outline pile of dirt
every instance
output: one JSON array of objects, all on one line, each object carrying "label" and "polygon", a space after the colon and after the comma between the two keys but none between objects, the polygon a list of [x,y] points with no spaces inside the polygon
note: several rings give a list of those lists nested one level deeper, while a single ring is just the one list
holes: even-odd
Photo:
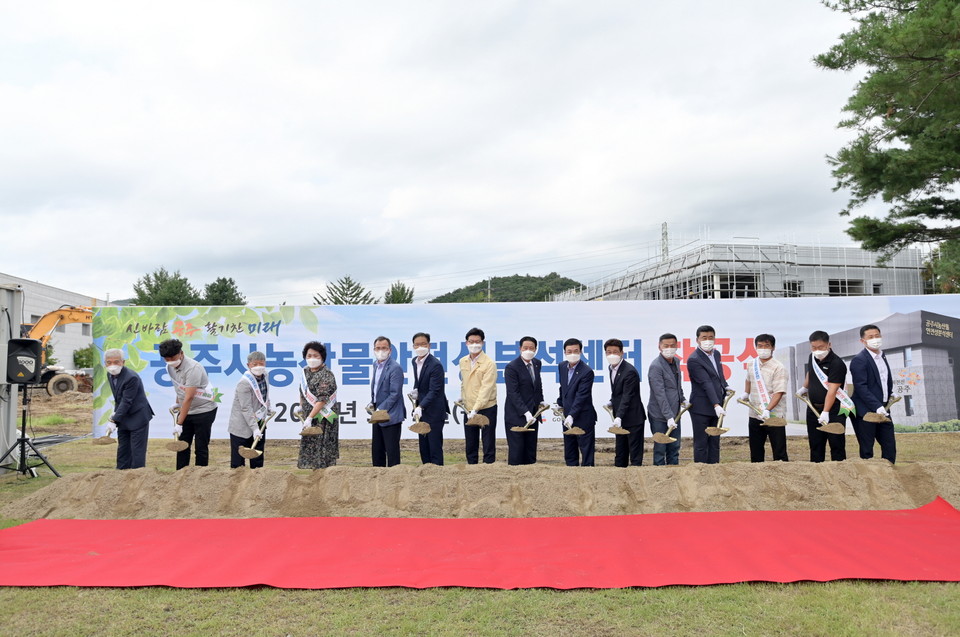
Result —
[{"label": "pile of dirt", "polygon": [[304,474],[266,468],[257,470],[194,466],[175,473],[164,473],[152,468],[72,474],[3,508],[3,517],[19,519],[46,518],[233,518],[331,516],[462,518],[475,517],[536,517],[737,510],[866,510],[907,509],[926,504],[939,495],[960,508],[960,464],[927,462],[893,466],[881,460],[834,463],[694,464],[671,467],[648,466],[623,469],[611,467],[573,468],[539,465],[516,467],[502,465],[398,466],[393,468],[335,467]]}]

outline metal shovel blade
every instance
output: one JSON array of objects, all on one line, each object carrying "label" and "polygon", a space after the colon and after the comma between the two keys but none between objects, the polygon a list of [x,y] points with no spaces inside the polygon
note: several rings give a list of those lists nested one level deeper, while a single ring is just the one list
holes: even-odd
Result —
[{"label": "metal shovel blade", "polygon": [[826,433],[833,434],[845,434],[845,425],[840,423],[832,422],[822,426],[816,428]]},{"label": "metal shovel blade", "polygon": [[252,448],[241,447],[238,451],[239,455],[246,459],[254,459],[262,455],[262,451]]},{"label": "metal shovel blade", "polygon": [[466,421],[466,425],[483,427],[489,425],[489,418],[482,414],[476,414],[475,416]]},{"label": "metal shovel blade", "polygon": [[310,426],[302,429],[300,433],[301,436],[317,436],[322,434],[324,430],[323,427],[314,426]]},{"label": "metal shovel blade", "polygon": [[706,434],[712,436],[719,436],[728,432],[730,428],[722,427],[707,427],[705,430]]},{"label": "metal shovel blade", "polygon": [[771,417],[764,421],[763,420],[763,425],[770,427],[785,427],[787,423],[786,419],[781,417]]},{"label": "metal shovel blade", "polygon": [[427,423],[423,421],[417,421],[412,424],[408,429],[413,432],[421,435],[430,433],[432,427]]},{"label": "metal shovel blade", "polygon": [[180,452],[185,450],[189,448],[189,444],[187,442],[179,440],[172,441],[166,444],[166,449],[173,452]]},{"label": "metal shovel blade", "polygon": [[664,444],[669,444],[677,441],[676,439],[662,432],[658,432],[653,434],[652,438],[655,443]]},{"label": "metal shovel blade", "polygon": [[630,433],[629,430],[622,427],[617,427],[611,426],[608,430],[608,432],[613,434],[620,435],[626,435]]},{"label": "metal shovel blade", "polygon": [[586,433],[582,428],[574,426],[570,428],[563,432],[563,435],[582,435]]},{"label": "metal shovel blade", "polygon": [[512,428],[511,426],[511,431],[516,432],[529,432],[536,431],[530,427],[522,426],[513,426]]},{"label": "metal shovel blade", "polygon": [[370,419],[370,423],[377,424],[391,421],[390,420],[390,417],[388,412],[382,409],[378,409],[373,412]]},{"label": "metal shovel blade", "polygon": [[875,412],[869,412],[864,415],[863,420],[867,422],[874,423],[889,423],[893,421],[887,417],[885,417]]},{"label": "metal shovel blade", "polygon": [[118,443],[117,439],[113,438],[109,436],[103,436],[101,437],[95,438],[92,440],[92,444],[97,445],[105,445],[116,444]]}]

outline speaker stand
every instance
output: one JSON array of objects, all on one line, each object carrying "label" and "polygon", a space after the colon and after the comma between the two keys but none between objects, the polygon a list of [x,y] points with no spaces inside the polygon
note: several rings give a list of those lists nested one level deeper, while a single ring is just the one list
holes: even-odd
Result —
[{"label": "speaker stand", "polygon": [[26,384],[21,384],[22,396],[22,404],[21,435],[19,439],[0,457],[0,466],[9,455],[12,459],[16,459],[15,452],[19,450],[19,458],[18,465],[16,470],[22,474],[37,477],[35,466],[28,466],[26,460],[28,446],[33,452],[52,472],[57,477],[62,477],[44,455],[35,447],[30,438],[26,436],[27,412],[27,406],[29,402]]}]

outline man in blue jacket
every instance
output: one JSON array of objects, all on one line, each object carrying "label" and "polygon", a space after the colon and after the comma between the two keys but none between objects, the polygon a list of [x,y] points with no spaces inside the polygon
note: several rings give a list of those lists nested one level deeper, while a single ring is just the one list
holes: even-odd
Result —
[{"label": "man in blue jacket", "polygon": [[443,446],[443,429],[449,408],[445,394],[444,381],[444,371],[441,363],[430,352],[430,335],[419,331],[412,339],[414,356],[411,362],[417,406],[412,413],[413,417],[430,425],[430,433],[419,435],[419,447],[422,464],[444,465]]},{"label": "man in blue jacket", "polygon": [[715,464],[720,462],[720,436],[711,436],[706,433],[706,427],[716,427],[720,416],[725,414],[723,407],[727,385],[720,355],[715,349],[715,329],[708,325],[697,327],[697,348],[687,359],[687,368],[691,382],[690,409],[694,442],[694,462]]},{"label": "man in blue jacket", "polygon": [[386,422],[372,424],[372,466],[394,466],[400,463],[400,443],[401,425],[406,417],[406,412],[402,394],[404,378],[402,368],[391,356],[391,340],[384,336],[378,336],[374,342],[374,354],[376,361],[373,368],[373,376],[371,384],[371,402],[375,411],[387,411],[389,418]]},{"label": "man in blue jacket", "polygon": [[589,366],[581,361],[582,351],[582,341],[571,337],[564,342],[564,360],[558,367],[558,372],[560,387],[557,403],[565,411],[564,428],[579,427],[586,433],[575,436],[564,436],[564,457],[567,466],[594,466],[595,446],[595,428],[597,417],[592,398],[592,391],[595,374]]},{"label": "man in blue jacket", "polygon": [[108,349],[105,353],[105,364],[115,405],[113,414],[110,419],[111,429],[116,427],[118,434],[117,469],[144,468],[149,434],[149,424],[154,413],[146,397],[141,379],[137,374],[125,366],[122,349]]},{"label": "man in blue jacket", "polygon": [[506,391],[504,418],[508,449],[508,465],[534,464],[536,460],[538,436],[539,416],[530,427],[530,431],[520,432],[511,432],[511,427],[524,426],[534,418],[533,413],[537,411],[543,400],[541,373],[542,362],[536,358],[538,343],[533,336],[524,336],[520,341],[520,355],[508,364],[504,370],[504,380]]},{"label": "man in blue jacket", "polygon": [[860,339],[865,348],[852,359],[849,367],[854,387],[852,398],[857,410],[852,418],[853,427],[858,440],[860,457],[864,459],[872,458],[874,454],[874,442],[880,443],[881,457],[895,464],[896,458],[896,444],[893,422],[875,423],[863,420],[863,416],[870,412],[890,418],[886,405],[893,393],[893,378],[887,359],[881,348],[882,344],[881,330],[875,325],[865,325],[860,330]]}]

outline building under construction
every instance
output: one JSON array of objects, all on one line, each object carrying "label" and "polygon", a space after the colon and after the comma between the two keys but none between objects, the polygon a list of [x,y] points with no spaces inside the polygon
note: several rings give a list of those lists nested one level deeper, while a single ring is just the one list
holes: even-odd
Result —
[{"label": "building under construction", "polygon": [[831,247],[815,245],[728,243],[697,241],[672,254],[664,244],[659,256],[621,275],[590,285],[556,294],[553,301],[690,299],[777,297],[886,295],[918,295],[928,291],[924,276],[924,255],[920,249],[905,249],[881,266],[877,264],[879,254],[854,247]]}]

